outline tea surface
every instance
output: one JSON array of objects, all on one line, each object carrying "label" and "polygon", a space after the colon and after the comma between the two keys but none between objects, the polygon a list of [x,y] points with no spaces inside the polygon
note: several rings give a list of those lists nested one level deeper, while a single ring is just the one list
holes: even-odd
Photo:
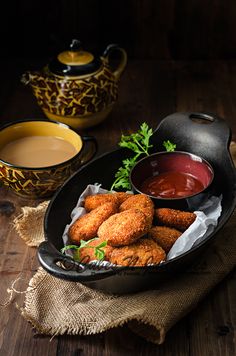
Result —
[{"label": "tea surface", "polygon": [[32,136],[28,137],[23,137],[14,141],[10,142],[1,149],[0,150],[0,159],[1,159],[13,165],[27,167],[32,168],[36,168],[45,167],[61,163],[75,156],[78,152],[74,146],[69,142],[61,138],[52,136]]}]

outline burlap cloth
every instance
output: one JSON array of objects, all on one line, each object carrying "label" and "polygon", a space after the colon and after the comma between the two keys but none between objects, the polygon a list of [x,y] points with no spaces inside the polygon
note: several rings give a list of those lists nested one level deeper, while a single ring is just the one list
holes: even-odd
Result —
[{"label": "burlap cloth", "polygon": [[[167,331],[179,320],[191,310],[236,266],[236,214],[234,213],[230,220],[222,230],[216,236],[215,242],[208,248],[195,267],[184,272],[179,277],[164,283],[156,290],[151,290],[122,296],[110,295],[91,289],[79,283],[58,279],[47,273],[40,267],[29,283],[25,296],[24,305],[20,309],[22,316],[31,323],[38,332],[49,335],[70,334],[78,334],[87,335],[100,333],[112,328],[126,324],[136,333],[148,340],[158,344],[163,343]],[[20,216],[15,219],[14,224],[19,234],[29,246],[36,246],[44,239],[43,232],[43,218],[47,205],[47,201],[34,208],[25,207]],[[232,145],[233,156],[235,155],[236,145]]]}]

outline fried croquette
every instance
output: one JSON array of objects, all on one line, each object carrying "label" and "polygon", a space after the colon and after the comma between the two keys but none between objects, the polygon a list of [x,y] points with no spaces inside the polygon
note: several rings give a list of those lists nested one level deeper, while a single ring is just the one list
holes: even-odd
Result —
[{"label": "fried croquette", "polygon": [[133,195],[131,193],[123,192],[116,192],[112,194],[117,197],[119,202],[119,206],[120,205],[125,201]]},{"label": "fried croquette", "polygon": [[98,230],[98,237],[102,239],[102,240],[106,240],[109,245],[114,246],[119,246],[128,245],[134,242],[141,237],[145,235],[148,231],[150,227],[146,217],[144,213],[137,209],[130,209],[110,216],[107,220],[102,223]]},{"label": "fried croquette", "polygon": [[117,205],[118,208],[119,204],[119,198],[114,194],[109,193],[107,194],[103,194],[89,195],[86,197],[85,198],[84,203],[84,207],[87,212],[89,212],[95,209],[101,205],[105,203],[111,202],[112,203]]},{"label": "fried croquette", "polygon": [[182,232],[181,232],[176,229],[164,226],[153,226],[150,230],[148,234],[148,237],[152,238],[159,245],[163,248],[167,254],[175,242],[182,234]]},{"label": "fried croquette", "polygon": [[157,222],[161,224],[162,225],[175,228],[183,232],[184,231],[195,221],[196,217],[195,213],[183,211],[167,208],[159,208],[155,210],[155,217],[157,218]]},{"label": "fried croquette", "polygon": [[136,242],[128,246],[126,246],[115,248],[113,250],[110,257],[110,262],[118,265],[127,266],[145,266],[149,264],[159,264],[160,262],[165,260],[166,256],[165,252],[154,240],[147,238],[141,238]]},{"label": "fried croquette", "polygon": [[93,195],[89,195],[85,198],[84,203],[84,207],[86,210],[88,212],[107,202],[113,202],[117,204],[118,206],[122,204],[125,200],[129,198],[131,194],[130,193],[122,192],[114,192],[116,193],[99,194]]},{"label": "fried croquette", "polygon": [[[91,247],[95,247],[99,245],[104,241],[98,238],[97,239],[90,242],[89,245],[90,247],[85,247],[80,249],[80,253],[79,258],[80,256],[80,262],[85,263],[87,263],[93,260],[97,260],[97,258],[95,254],[95,249]],[[109,261],[111,254],[113,250],[113,247],[106,245],[107,246],[103,247],[102,248],[105,254],[103,259]]]},{"label": "fried croquette", "polygon": [[150,197],[147,196],[143,194],[137,194],[133,195],[127,199],[120,205],[119,210],[120,212],[125,211],[131,209],[140,209],[146,216],[150,226],[150,228],[152,223],[154,214],[154,204]]},{"label": "fried croquette", "polygon": [[78,219],[70,226],[68,234],[71,241],[75,243],[79,243],[81,239],[86,241],[91,239],[97,236],[98,229],[102,223],[112,215],[117,213],[117,204],[110,202],[104,204],[99,206],[95,209],[88,213],[82,216]]}]

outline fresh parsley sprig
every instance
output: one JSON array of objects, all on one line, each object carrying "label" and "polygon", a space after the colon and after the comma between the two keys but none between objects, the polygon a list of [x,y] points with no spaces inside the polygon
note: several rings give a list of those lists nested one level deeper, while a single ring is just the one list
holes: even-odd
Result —
[{"label": "fresh parsley sprig", "polygon": [[80,250],[83,248],[90,248],[94,249],[94,253],[96,258],[99,260],[103,260],[105,256],[105,252],[103,248],[107,246],[107,241],[104,241],[99,244],[95,246],[88,245],[93,241],[98,240],[98,238],[94,238],[87,241],[81,240],[80,241],[80,245],[67,245],[61,249],[61,253],[64,253],[69,250],[75,250],[73,257],[74,260],[80,262]]},{"label": "fresh parsley sprig", "polygon": [[[122,165],[118,170],[115,175],[115,179],[110,189],[111,190],[123,188],[124,189],[131,190],[131,185],[129,179],[130,173],[132,169],[140,157],[140,156],[144,155],[149,156],[149,149],[154,146],[150,144],[150,139],[153,134],[152,128],[149,128],[148,124],[145,122],[141,124],[140,128],[137,132],[130,135],[122,135],[119,144],[120,147],[127,148],[133,151],[135,154],[133,157],[124,159],[122,162]],[[168,140],[163,142],[163,146],[165,147],[166,151],[171,152],[175,150],[176,146]]]},{"label": "fresh parsley sprig", "polygon": [[144,154],[148,155],[148,151],[152,146],[149,142],[150,138],[153,134],[153,130],[152,129],[148,127],[147,123],[144,122],[140,127],[140,128],[137,133],[134,133],[130,135],[122,135],[120,141],[119,146],[128,148],[135,152],[137,157],[142,154]]},{"label": "fresh parsley sprig", "polygon": [[171,152],[175,151],[176,147],[176,144],[171,143],[168,139],[167,141],[165,141],[163,142],[163,146],[164,146],[167,152]]},{"label": "fresh parsley sprig", "polygon": [[127,189],[131,189],[129,179],[129,175],[131,170],[141,155],[149,155],[148,151],[153,145],[150,144],[150,139],[153,133],[152,127],[150,129],[145,121],[140,127],[137,133],[134,133],[130,135],[122,135],[119,144],[120,147],[127,148],[131,150],[135,153],[135,156],[126,159],[122,161],[123,166],[119,168],[115,175],[115,180],[112,185],[110,190],[122,188]]}]

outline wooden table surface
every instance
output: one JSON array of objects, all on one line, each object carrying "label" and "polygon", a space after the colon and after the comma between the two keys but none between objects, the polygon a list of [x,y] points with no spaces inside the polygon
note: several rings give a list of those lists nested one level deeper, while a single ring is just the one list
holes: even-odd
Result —
[{"label": "wooden table surface", "polygon": [[[0,311],[0,355],[44,355],[99,355],[210,355],[218,355],[231,356],[236,354],[236,271],[234,270],[189,314],[175,325],[168,333],[164,344],[159,346],[148,342],[133,333],[126,327],[118,328],[99,335],[91,336],[59,336],[52,339],[48,336],[37,335],[30,325],[21,316],[15,305],[15,300],[20,306],[25,295],[18,295],[12,303]],[[236,62],[208,61],[177,62],[167,61],[135,61],[129,63],[119,85],[119,100],[109,118],[99,126],[86,130],[90,135],[94,135],[98,142],[97,156],[116,147],[122,133],[130,133],[138,129],[144,120],[154,129],[166,115],[179,111],[202,111],[215,112],[226,120],[233,132],[233,138],[236,134]],[[8,299],[7,289],[19,275],[23,278],[14,286],[19,290],[25,290],[28,281],[37,269],[38,265],[35,248],[27,247],[12,228],[12,221],[21,211],[21,207],[27,205],[36,206],[40,201],[30,201],[16,196],[4,188],[0,188],[0,299],[0,304]],[[27,118],[44,117],[28,87],[23,86],[20,81],[20,74],[29,67],[27,62],[22,59],[11,62],[2,63],[0,94],[0,123]]]}]

